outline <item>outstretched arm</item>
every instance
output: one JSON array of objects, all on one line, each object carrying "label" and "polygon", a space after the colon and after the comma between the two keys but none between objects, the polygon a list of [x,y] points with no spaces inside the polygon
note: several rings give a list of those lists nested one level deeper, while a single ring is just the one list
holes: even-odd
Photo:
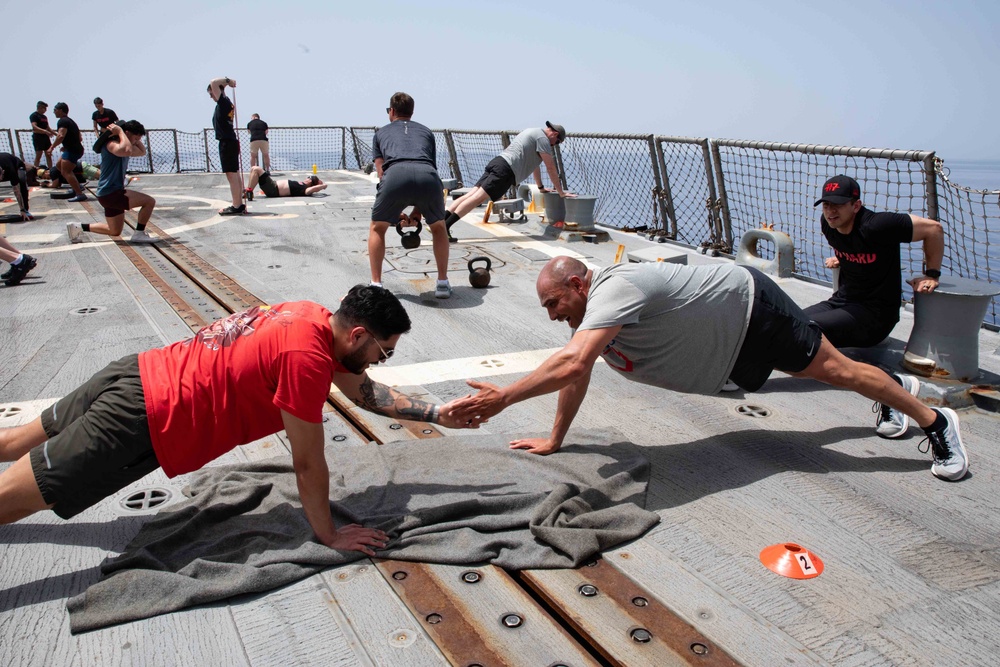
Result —
[{"label": "outstretched arm", "polygon": [[336,529],[330,509],[329,490],[329,470],[323,453],[324,437],[322,424],[306,422],[283,410],[281,412],[286,433],[291,444],[293,465],[303,510],[318,540],[328,547],[341,550],[360,551],[370,556],[375,556],[374,549],[383,549],[389,539],[383,531],[352,524]]},{"label": "outstretched arm", "polygon": [[443,405],[428,402],[408,395],[373,380],[365,373],[358,375],[349,375],[345,373],[338,373],[334,379],[334,384],[351,400],[357,405],[369,411],[396,419],[405,419],[435,423],[451,428],[477,428],[482,419],[467,417],[460,420],[455,417],[453,409],[454,401]]},{"label": "outstretched arm", "polygon": [[539,154],[546,167],[547,172],[555,190],[563,197],[568,196],[573,196],[568,192],[563,190],[562,183],[559,177],[557,168],[554,157],[547,153],[541,152]]},{"label": "outstretched arm", "polygon": [[[925,269],[939,271],[942,264],[944,251],[944,234],[942,225],[937,221],[910,214],[913,225],[913,242],[921,241],[923,246]],[[939,279],[927,276],[920,276],[909,281],[915,291],[926,292],[932,291],[938,287]]]},{"label": "outstretched arm", "polygon": [[554,426],[549,438],[530,438],[513,440],[510,444],[510,449],[525,449],[532,453],[546,455],[559,450],[570,427],[586,395],[590,380],[592,369],[582,377],[564,387],[560,390]]},{"label": "outstretched arm", "polygon": [[513,404],[526,399],[556,391],[589,375],[598,356],[621,329],[621,325],[607,328],[577,331],[566,346],[551,356],[529,375],[508,386],[501,388],[494,385],[469,380],[468,384],[480,392],[474,396],[456,400],[454,410],[458,419],[487,419]]}]

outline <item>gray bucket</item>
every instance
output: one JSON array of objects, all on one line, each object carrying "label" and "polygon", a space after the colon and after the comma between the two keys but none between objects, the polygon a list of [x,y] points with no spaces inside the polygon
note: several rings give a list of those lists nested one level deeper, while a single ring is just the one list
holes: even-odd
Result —
[{"label": "gray bucket", "polygon": [[566,211],[565,200],[556,192],[545,192],[543,195],[545,214],[545,219],[548,224],[552,224],[566,220]]},{"label": "gray bucket", "polygon": [[593,229],[595,221],[594,218],[594,213],[597,197],[590,195],[581,195],[574,197],[568,197],[564,199],[565,209],[565,222],[570,223],[576,223],[578,229]]}]

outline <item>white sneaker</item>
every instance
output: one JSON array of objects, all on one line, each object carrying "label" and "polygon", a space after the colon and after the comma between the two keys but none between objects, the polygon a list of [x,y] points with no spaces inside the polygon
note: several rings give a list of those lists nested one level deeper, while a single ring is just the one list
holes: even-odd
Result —
[{"label": "white sneaker", "polygon": [[67,223],[67,233],[72,244],[76,244],[85,242],[84,233],[81,224],[77,222]]},{"label": "white sneaker", "polygon": [[730,379],[728,379],[724,384],[721,389],[722,392],[733,392],[740,391],[741,387]]},{"label": "white sneaker", "polygon": [[452,294],[452,289],[450,285],[447,281],[443,282],[439,281],[437,284],[435,292],[435,297],[439,299],[448,299]]},{"label": "white sneaker", "polygon": [[927,439],[918,446],[925,453],[924,442],[929,442],[928,447],[932,449],[933,460],[932,469],[932,474],[939,478],[951,481],[961,480],[968,472],[968,456],[961,439],[958,415],[950,408],[931,408],[936,412],[943,415],[946,420],[946,425],[938,431],[927,433]]},{"label": "white sneaker", "polygon": [[160,239],[151,236],[144,230],[135,230],[129,240],[132,243],[154,243]]},{"label": "white sneaker", "polygon": [[[876,402],[871,409],[877,414],[876,429],[877,435],[884,438],[898,438],[905,434],[909,427],[909,417],[903,413],[886,405]],[[914,397],[918,395],[920,384],[916,377],[908,375],[897,375],[901,381],[903,388]]]}]

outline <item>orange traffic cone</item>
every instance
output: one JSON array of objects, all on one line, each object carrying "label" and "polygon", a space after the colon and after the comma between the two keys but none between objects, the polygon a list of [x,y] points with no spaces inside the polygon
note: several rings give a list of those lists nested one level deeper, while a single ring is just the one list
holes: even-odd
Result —
[{"label": "orange traffic cone", "polygon": [[818,556],[800,545],[793,543],[782,543],[766,547],[760,553],[760,559],[764,566],[779,575],[795,579],[809,579],[820,575],[824,569],[824,564]]}]

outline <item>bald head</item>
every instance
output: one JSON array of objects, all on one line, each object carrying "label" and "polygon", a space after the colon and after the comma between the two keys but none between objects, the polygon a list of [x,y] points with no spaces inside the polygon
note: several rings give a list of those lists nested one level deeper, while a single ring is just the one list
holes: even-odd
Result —
[{"label": "bald head", "polygon": [[554,287],[564,287],[568,286],[573,275],[581,279],[582,283],[586,281],[588,270],[585,264],[574,258],[563,256],[558,256],[549,261],[542,269],[536,282],[536,288],[540,294],[545,290]]}]

